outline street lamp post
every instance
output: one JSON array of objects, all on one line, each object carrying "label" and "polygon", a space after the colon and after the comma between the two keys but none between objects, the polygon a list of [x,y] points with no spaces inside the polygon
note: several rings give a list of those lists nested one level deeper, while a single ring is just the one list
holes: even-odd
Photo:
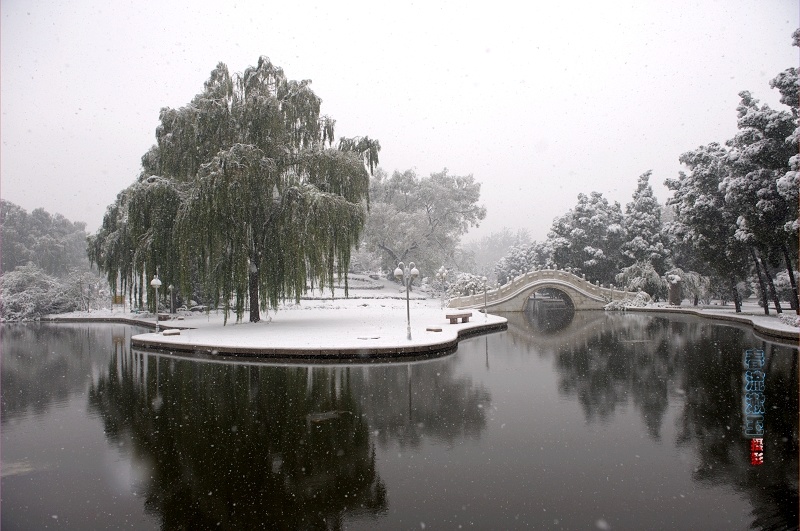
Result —
[{"label": "street lamp post", "polygon": [[436,276],[437,280],[441,283],[441,307],[444,308],[444,300],[446,292],[446,288],[445,283],[447,276],[448,272],[443,265],[437,271]]},{"label": "street lamp post", "polygon": [[483,276],[482,279],[484,291],[484,310],[485,320],[488,320],[487,305],[487,277]]},{"label": "street lamp post", "polygon": [[157,275],[154,276],[150,284],[155,290],[155,305],[156,327],[156,333],[160,332],[159,331],[159,327],[158,304],[158,289],[162,284]]},{"label": "street lamp post", "polygon": [[410,306],[409,293],[411,281],[419,275],[419,271],[415,266],[414,262],[410,262],[407,267],[403,262],[400,262],[394,272],[395,277],[399,280],[402,280],[405,285],[406,290],[407,308],[407,339],[412,340],[410,322]]},{"label": "street lamp post", "polygon": [[174,287],[171,283],[168,287],[168,289],[170,293],[170,314],[174,314],[174,292],[173,294]]}]

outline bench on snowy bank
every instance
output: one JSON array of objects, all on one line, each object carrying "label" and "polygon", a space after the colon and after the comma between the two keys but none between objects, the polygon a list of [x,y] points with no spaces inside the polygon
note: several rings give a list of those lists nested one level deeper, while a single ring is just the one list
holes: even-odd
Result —
[{"label": "bench on snowy bank", "polygon": [[449,313],[444,316],[449,320],[451,324],[457,324],[459,317],[462,323],[466,323],[469,322],[469,318],[472,316],[472,312],[463,312],[459,313]]}]

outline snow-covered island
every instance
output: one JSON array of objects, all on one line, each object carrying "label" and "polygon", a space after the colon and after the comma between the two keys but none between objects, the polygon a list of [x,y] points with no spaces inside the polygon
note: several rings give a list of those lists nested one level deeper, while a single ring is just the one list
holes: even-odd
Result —
[{"label": "snow-covered island", "polygon": [[[161,331],[137,335],[132,338],[132,346],[137,347],[215,356],[229,355],[312,360],[317,359],[354,359],[420,356],[446,353],[455,349],[460,338],[476,334],[505,329],[506,318],[472,310],[468,322],[451,324],[446,315],[459,312],[454,309],[444,307],[441,297],[417,288],[408,295],[412,338],[407,340],[406,290],[400,285],[384,279],[372,279],[363,275],[350,275],[351,285],[347,299],[341,286],[323,292],[313,290],[303,297],[300,303],[286,302],[258,323],[236,322],[231,317],[225,325],[223,311],[198,312],[182,311],[159,323]],[[155,327],[155,315],[126,312],[118,309],[62,314],[48,317],[48,320],[118,320]]]},{"label": "snow-covered island", "polygon": [[[137,335],[131,339],[134,347],[223,359],[243,357],[309,361],[394,359],[445,354],[455,349],[461,338],[505,329],[507,321],[504,317],[472,309],[469,322],[452,324],[446,316],[459,310],[446,307],[440,295],[416,287],[409,296],[412,339],[406,337],[407,320],[405,291],[401,285],[382,278],[376,279],[363,275],[351,275],[348,298],[341,287],[326,291],[312,290],[297,304],[288,301],[257,323],[237,322],[230,315],[226,324],[223,310],[204,312],[180,311],[173,315],[163,314],[159,330]],[[606,310],[691,313],[708,318],[736,321],[752,326],[757,332],[792,340],[798,338],[798,328],[787,320],[758,314],[764,311],[753,301],[746,303],[743,313],[736,314],[732,306],[669,306],[662,302],[653,302],[642,296],[632,300],[616,301]],[[52,315],[45,320],[64,321],[89,320],[96,321],[113,320],[155,328],[155,315],[146,313],[134,313],[118,308]]]}]

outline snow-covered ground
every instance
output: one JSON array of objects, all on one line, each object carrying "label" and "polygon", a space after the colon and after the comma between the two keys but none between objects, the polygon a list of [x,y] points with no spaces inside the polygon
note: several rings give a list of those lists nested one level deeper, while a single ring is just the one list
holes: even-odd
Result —
[{"label": "snow-covered ground", "polygon": [[[350,282],[349,298],[344,298],[344,289],[309,292],[298,305],[292,302],[283,304],[276,312],[262,313],[262,322],[250,324],[246,313],[241,323],[236,323],[235,315],[230,314],[224,326],[224,312],[213,310],[209,313],[181,312],[176,318],[160,322],[162,328],[181,328],[180,335],[166,335],[155,332],[133,336],[136,343],[152,343],[165,348],[196,347],[203,349],[314,351],[329,350],[349,351],[395,349],[423,350],[456,341],[459,331],[505,324],[506,318],[474,311],[468,323],[451,324],[445,315],[455,310],[442,308],[442,300],[418,289],[410,293],[411,340],[407,339],[406,293],[402,286],[386,280],[358,276]],[[107,310],[57,315],[58,319],[105,318],[126,319],[151,325],[155,323],[155,315]],[[431,327],[442,331],[429,331]]]},{"label": "snow-covered ground", "polygon": [[[651,303],[644,307],[634,307],[627,310],[632,311],[658,311],[690,313],[705,317],[749,324],[758,332],[771,336],[796,341],[800,338],[800,329],[796,325],[797,321],[795,313],[789,308],[783,308],[784,313],[779,315],[775,313],[774,308],[770,306],[770,314],[766,315],[755,299],[748,299],[742,303],[742,309],[741,313],[736,313],[733,304],[722,305],[717,304],[694,306],[684,299],[682,306],[670,306],[665,303]],[[790,324],[791,320],[796,324]]]},{"label": "snow-covered ground", "polygon": [[[160,322],[164,329],[181,329],[179,336],[150,333],[134,336],[137,342],[155,343],[163,347],[185,348],[192,346],[208,349],[275,350],[297,351],[414,349],[423,350],[427,347],[451,343],[457,339],[459,331],[501,325],[506,322],[505,318],[473,310],[469,323],[450,324],[444,315],[454,311],[443,307],[441,299],[418,288],[410,293],[411,340],[407,340],[406,300],[404,287],[389,281],[360,275],[351,278],[349,298],[344,298],[344,290],[311,291],[297,304],[290,302],[281,305],[277,312],[262,313],[262,322],[249,324],[247,313],[239,324],[232,313],[228,317],[226,325],[223,310],[213,310],[209,313],[183,312],[169,320]],[[779,319],[771,309],[771,316],[765,316],[761,308],[753,300],[744,302],[742,314],[736,314],[733,305],[692,306],[686,302],[678,308],[657,304],[650,304],[642,310],[692,311],[705,316],[749,321],[757,328],[797,334],[798,328]],[[57,319],[123,319],[152,325],[155,321],[154,315],[123,312],[118,309],[57,315]],[[427,328],[441,328],[440,332],[431,331]]]}]

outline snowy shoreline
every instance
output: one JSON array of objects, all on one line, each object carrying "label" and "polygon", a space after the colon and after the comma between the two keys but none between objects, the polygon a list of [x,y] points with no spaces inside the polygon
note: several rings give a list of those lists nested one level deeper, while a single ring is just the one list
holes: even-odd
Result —
[{"label": "snowy shoreline", "polygon": [[[504,317],[473,311],[468,323],[450,324],[445,314],[459,311],[440,307],[439,300],[411,299],[410,304],[412,340],[407,339],[406,301],[395,298],[370,299],[352,298],[332,301],[313,299],[280,310],[258,323],[240,322],[223,324],[223,312],[199,313],[159,322],[160,327],[174,335],[152,332],[132,336],[131,345],[136,348],[209,354],[215,356],[286,358],[310,360],[363,360],[367,359],[441,355],[454,351],[461,339],[479,334],[505,330],[507,321]],[[51,322],[118,322],[155,329],[154,315],[147,318],[128,313],[94,312],[90,314],[50,316],[41,320]]]},{"label": "snowy shoreline", "polygon": [[634,312],[673,313],[694,315],[708,319],[738,323],[750,326],[755,333],[767,336],[771,339],[779,339],[800,342],[800,330],[783,322],[775,316],[757,315],[750,313],[735,313],[735,310],[724,310],[713,308],[673,307],[648,306],[646,307],[629,307],[625,311]]},{"label": "snowy shoreline", "polygon": [[[439,301],[428,299],[410,300],[412,340],[406,338],[405,301],[394,298],[372,299],[350,298],[331,301],[311,300],[284,308],[260,323],[229,323],[223,326],[223,313],[196,314],[161,322],[160,326],[166,330],[180,330],[179,336],[152,332],[134,336],[130,342],[133,347],[171,352],[175,351],[224,359],[230,357],[331,361],[336,360],[350,361],[435,356],[452,352],[461,340],[474,335],[504,330],[508,321],[500,316],[473,311],[469,323],[450,324],[444,315],[455,310],[440,307]],[[755,315],[751,313],[737,314],[731,309],[650,306],[641,308],[628,308],[630,312],[676,313],[690,315],[749,326],[758,334],[773,339],[797,342],[800,337],[798,329],[782,322],[774,316]],[[134,314],[95,312],[91,314],[51,316],[42,320],[50,322],[117,322],[155,328],[153,316],[147,320]],[[428,331],[439,327],[440,332]]]},{"label": "snowy shoreline", "polygon": [[[224,359],[263,357],[272,361],[277,359],[310,360],[365,360],[422,357],[446,354],[455,350],[460,340],[473,335],[503,330],[508,326],[505,318],[473,310],[468,323],[451,324],[445,316],[458,310],[443,307],[443,302],[418,288],[410,293],[408,302],[412,340],[407,339],[407,306],[405,289],[384,279],[364,279],[351,285],[346,299],[342,287],[324,291],[312,290],[297,303],[286,302],[276,311],[262,312],[262,322],[235,322],[235,316],[229,314],[226,325],[223,310],[212,310],[208,312],[182,312],[158,324],[164,330],[176,330],[167,334],[152,332],[136,335],[131,340],[132,347],[170,352],[175,351]],[[40,320],[51,322],[116,322],[155,329],[155,315],[120,311],[101,310],[48,316]]]},{"label": "snowy shoreline", "polygon": [[[226,359],[263,357],[272,360],[281,359],[330,361],[335,360],[350,361],[434,356],[453,352],[460,340],[470,336],[507,329],[507,319],[474,309],[468,323],[451,324],[445,315],[459,310],[443,307],[443,301],[419,290],[410,293],[409,302],[412,340],[407,339],[407,311],[404,288],[390,282],[363,278],[362,287],[350,286],[348,299],[341,288],[326,291],[312,290],[299,303],[289,302],[282,304],[278,310],[263,314],[260,323],[235,322],[235,316],[229,314],[226,325],[223,310],[204,312],[181,312],[158,324],[164,330],[174,330],[166,335],[154,331],[133,336],[130,343],[134,347]],[[644,307],[628,307],[625,311],[688,314],[752,327],[755,333],[774,339],[797,342],[800,338],[800,330],[773,316],[757,315],[764,310],[752,301],[743,306],[744,313],[736,314],[733,307],[667,307],[650,304]],[[107,310],[54,315],[40,319],[49,322],[116,322],[155,329],[155,315]]]}]

